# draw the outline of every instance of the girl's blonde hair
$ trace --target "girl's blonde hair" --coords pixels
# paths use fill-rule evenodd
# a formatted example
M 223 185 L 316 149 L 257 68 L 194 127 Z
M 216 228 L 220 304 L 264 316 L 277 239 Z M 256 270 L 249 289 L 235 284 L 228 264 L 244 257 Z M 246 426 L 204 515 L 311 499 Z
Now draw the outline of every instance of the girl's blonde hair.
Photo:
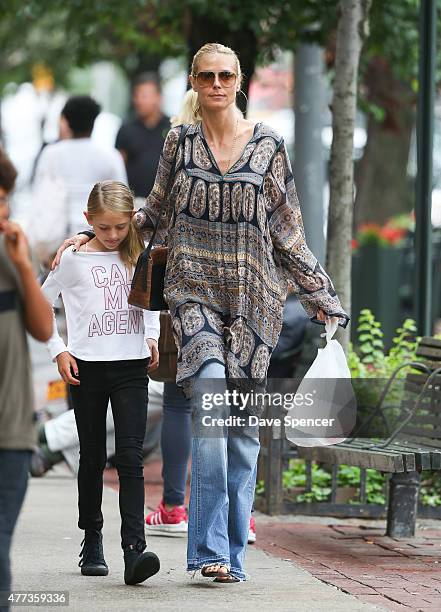
M 173 117 L 171 121 L 172 127 L 183 124 L 196 124 L 202 120 L 201 108 L 199 102 L 197 93 L 191 87 L 185 94 L 180 111 L 177 116 Z M 238 83 L 241 84 L 243 79 L 239 58 L 233 49 L 219 43 L 207 43 L 200 48 L 193 57 L 191 68 L 191 75 L 194 76 L 197 74 L 199 62 L 203 56 L 210 54 L 223 54 L 233 58 L 235 60 Z M 238 113 L 241 113 L 240 109 L 236 106 Z
M 131 216 L 134 211 L 134 196 L 128 187 L 123 183 L 117 181 L 107 180 L 95 184 L 90 193 L 87 204 L 87 212 L 91 217 L 106 210 L 117 213 L 126 214 Z M 144 247 L 144 242 L 132 222 L 130 222 L 129 230 L 126 237 L 119 247 L 120 255 L 123 262 L 126 266 L 135 266 L 138 258 Z

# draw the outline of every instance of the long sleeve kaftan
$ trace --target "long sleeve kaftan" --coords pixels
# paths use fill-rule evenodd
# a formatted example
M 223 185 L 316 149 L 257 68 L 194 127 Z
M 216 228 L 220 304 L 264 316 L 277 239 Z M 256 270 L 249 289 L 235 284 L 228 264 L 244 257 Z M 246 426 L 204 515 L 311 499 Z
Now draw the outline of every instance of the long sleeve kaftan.
M 282 326 L 284 304 L 289 284 L 295 290 L 308 315 L 314 320 L 318 309 L 339 318 L 339 324 L 345 327 L 349 318 L 342 308 L 330 279 L 306 245 L 302 219 L 290 164 L 283 139 L 265 124 L 259 123 L 237 162 L 222 176 L 204 136 L 201 124 L 189 126 L 184 142 L 175 156 L 181 126 L 170 130 L 165 142 L 154 186 L 138 216 L 139 224 L 147 231 L 156 222 L 170 171 L 175 173 L 159 234 L 167 239 L 169 250 L 165 287 L 165 294 L 173 319 L 174 334 L 179 348 L 177 383 L 185 385 L 207 361 L 223 362 L 229 378 L 265 380 L 271 353 L 277 342 Z

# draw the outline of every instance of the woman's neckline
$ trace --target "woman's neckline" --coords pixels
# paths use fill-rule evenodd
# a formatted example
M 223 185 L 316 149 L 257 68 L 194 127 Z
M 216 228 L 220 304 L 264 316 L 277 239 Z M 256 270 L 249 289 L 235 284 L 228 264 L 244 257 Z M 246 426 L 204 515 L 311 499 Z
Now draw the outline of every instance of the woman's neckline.
M 229 167 L 223 175 L 216 160 L 216 159 L 207 140 L 203 130 L 202 122 L 199 122 L 199 130 L 205 142 L 210 156 L 213 164 L 216 168 L 222 178 L 225 178 L 232 170 L 242 159 L 248 146 L 252 142 L 256 135 L 258 126 L 261 124 L 258 122 L 254 125 L 253 132 L 251 136 L 245 144 L 240 155 L 236 161 Z

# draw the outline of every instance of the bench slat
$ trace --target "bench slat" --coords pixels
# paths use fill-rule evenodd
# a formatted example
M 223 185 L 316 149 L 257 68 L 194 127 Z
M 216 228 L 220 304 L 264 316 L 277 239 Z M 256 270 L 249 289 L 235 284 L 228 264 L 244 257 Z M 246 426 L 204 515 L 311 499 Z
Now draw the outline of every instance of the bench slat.
M 370 468 L 386 472 L 405 472 L 405 460 L 402 452 L 385 452 L 374 450 L 366 450 L 354 448 L 351 444 L 344 444 L 326 447 L 298 447 L 298 455 L 304 458 L 325 463 L 332 465 L 336 464 L 346 464 L 359 467 Z
M 416 351 L 417 357 L 421 357 L 436 361 L 441 360 L 441 351 L 440 347 L 436 347 L 431 345 L 422 345 L 421 342 Z
M 399 440 L 392 441 L 389 446 L 384 449 L 374 449 L 383 452 L 388 451 L 391 453 L 402 453 L 405 464 L 405 471 L 420 471 L 424 469 L 430 469 L 431 465 L 431 450 L 423 447 L 417 444 L 407 443 L 398 439 Z
M 406 471 L 420 471 L 431 468 L 431 450 L 415 446 L 403 444 L 397 443 L 392 443 L 392 448 L 405 453 Z
M 409 424 L 402 428 L 402 433 L 418 436 L 423 438 L 432 439 L 437 439 L 441 437 L 441 431 L 437 429 L 427 429 Z
M 423 446 L 430 450 L 431 460 L 431 469 L 437 470 L 441 470 L 441 439 L 434 439 L 422 438 L 410 436 L 410 440 L 406 441 L 406 443 Z
M 405 436 L 400 436 L 400 441 L 422 447 L 427 447 L 431 449 L 433 448 L 441 450 L 441 439 L 432 438 L 432 439 L 415 435 L 410 434 Z
M 441 340 L 430 336 L 423 336 L 420 341 L 418 345 L 424 346 L 437 347 L 441 349 Z
M 434 429 L 441 429 L 441 411 L 418 410 L 412 417 L 410 423 L 414 424 L 418 426 L 427 425 L 432 425 Z M 404 416 L 403 417 L 407 416 L 407 412 Z

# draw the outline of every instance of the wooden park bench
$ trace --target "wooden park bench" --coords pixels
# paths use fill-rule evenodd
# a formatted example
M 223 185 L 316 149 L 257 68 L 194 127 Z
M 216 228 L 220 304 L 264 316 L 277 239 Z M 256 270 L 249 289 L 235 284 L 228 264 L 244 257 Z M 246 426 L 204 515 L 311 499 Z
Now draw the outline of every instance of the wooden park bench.
M 338 466 L 344 464 L 361 468 L 360 491 L 360 503 L 366 503 L 366 469 L 371 468 L 390 475 L 387 514 L 387 535 L 394 537 L 409 537 L 414 535 L 416 519 L 421 470 L 441 470 L 441 341 L 430 337 L 423 337 L 419 343 L 416 354 L 417 361 L 401 364 L 387 383 L 376 407 L 372 409 L 364 422 L 355 428 L 353 437 L 338 445 L 318 447 L 296 447 L 297 456 L 306 460 L 308 465 L 307 480 L 307 489 L 311 487 L 311 461 L 332 466 L 332 489 L 331 504 L 335 502 L 337 483 Z M 268 483 L 268 505 L 280 508 L 281 494 L 281 455 L 283 444 L 283 434 L 268 442 L 263 452 L 266 457 L 265 491 Z M 392 384 L 402 369 L 409 369 L 404 381 L 405 396 L 400 405 L 400 419 L 391 428 L 388 412 L 393 406 L 387 405 L 386 400 Z M 380 438 L 362 437 L 363 432 L 369 432 L 369 426 L 375 419 L 381 419 L 386 434 Z M 275 472 L 278 459 L 280 468 L 279 475 Z

